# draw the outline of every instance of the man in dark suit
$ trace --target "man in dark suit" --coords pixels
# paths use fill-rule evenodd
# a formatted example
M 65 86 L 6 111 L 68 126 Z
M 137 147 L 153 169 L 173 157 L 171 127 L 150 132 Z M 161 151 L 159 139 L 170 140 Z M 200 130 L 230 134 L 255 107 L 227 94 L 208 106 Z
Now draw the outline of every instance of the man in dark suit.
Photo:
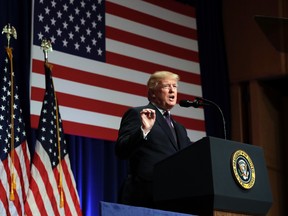
M 170 118 L 170 111 L 177 102 L 177 92 L 179 77 L 178 75 L 167 71 L 158 71 L 151 75 L 147 83 L 149 104 L 145 106 L 130 108 L 124 115 L 121 122 L 119 133 L 115 148 L 116 154 L 120 159 L 129 159 L 129 174 L 123 186 L 120 196 L 120 203 L 137 206 L 141 206 L 154 208 L 153 197 L 153 169 L 155 164 L 191 144 L 190 139 L 188 138 L 186 129 L 180 124 Z

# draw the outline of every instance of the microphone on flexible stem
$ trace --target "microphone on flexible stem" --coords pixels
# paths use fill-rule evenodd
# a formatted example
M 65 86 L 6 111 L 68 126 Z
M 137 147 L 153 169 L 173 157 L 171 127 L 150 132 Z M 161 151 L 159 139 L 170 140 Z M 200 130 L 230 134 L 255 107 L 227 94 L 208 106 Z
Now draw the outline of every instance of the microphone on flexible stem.
M 201 107 L 205 105 L 210 105 L 206 103 L 204 103 L 196 98 L 195 99 L 194 101 L 186 100 L 181 100 L 179 101 L 179 105 L 182 107 L 191 107 L 191 106 L 195 108 Z
M 185 100 L 181 100 L 179 101 L 179 105 L 182 107 L 191 107 L 197 108 L 202 107 L 208 105 L 212 105 L 216 107 L 220 113 L 222 118 L 223 125 L 224 139 L 226 139 L 226 125 L 224 116 L 222 111 L 220 107 L 214 102 L 203 98 L 197 97 L 195 97 L 194 101 Z

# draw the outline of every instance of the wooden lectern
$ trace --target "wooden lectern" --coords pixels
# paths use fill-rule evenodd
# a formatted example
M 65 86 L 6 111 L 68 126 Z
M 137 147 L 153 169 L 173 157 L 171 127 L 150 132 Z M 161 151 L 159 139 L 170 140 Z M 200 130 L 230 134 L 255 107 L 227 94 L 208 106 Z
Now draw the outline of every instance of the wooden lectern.
M 269 184 L 267 171 L 262 148 L 248 144 L 212 137 L 205 137 L 186 148 L 169 157 L 155 165 L 154 174 L 154 198 L 157 208 L 167 210 L 191 214 L 220 216 L 225 215 L 266 215 L 272 204 L 272 195 Z

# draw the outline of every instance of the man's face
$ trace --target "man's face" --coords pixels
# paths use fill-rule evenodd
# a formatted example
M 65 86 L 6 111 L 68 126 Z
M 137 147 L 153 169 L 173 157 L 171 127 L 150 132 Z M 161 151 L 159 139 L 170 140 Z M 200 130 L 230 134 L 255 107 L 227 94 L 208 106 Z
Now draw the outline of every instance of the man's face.
M 173 108 L 177 101 L 177 85 L 178 87 L 177 80 L 176 80 L 172 78 L 166 78 L 161 80 L 154 91 L 155 97 L 153 101 L 158 107 L 163 109 L 165 110 L 169 110 Z

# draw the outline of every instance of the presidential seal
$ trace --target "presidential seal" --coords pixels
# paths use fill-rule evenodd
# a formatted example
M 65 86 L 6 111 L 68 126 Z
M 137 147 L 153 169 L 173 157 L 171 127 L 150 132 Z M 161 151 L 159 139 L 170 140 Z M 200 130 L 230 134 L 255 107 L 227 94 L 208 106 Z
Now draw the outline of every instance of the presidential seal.
M 256 175 L 255 174 L 255 168 L 253 163 L 251 159 L 247 153 L 245 151 L 241 150 L 237 150 L 237 151 L 233 153 L 231 160 L 233 175 L 236 181 L 242 188 L 247 189 L 251 189 L 253 186 L 255 182 Z

